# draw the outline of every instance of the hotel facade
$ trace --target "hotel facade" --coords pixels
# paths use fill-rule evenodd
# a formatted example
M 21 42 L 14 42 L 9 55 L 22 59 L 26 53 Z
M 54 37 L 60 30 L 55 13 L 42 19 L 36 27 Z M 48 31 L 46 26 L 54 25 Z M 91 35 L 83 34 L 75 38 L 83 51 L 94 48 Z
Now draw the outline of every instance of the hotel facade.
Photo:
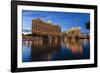
M 45 22 L 39 19 L 35 19 L 33 20 L 32 21 L 32 34 L 35 35 L 39 35 L 43 36 L 47 35 L 48 37 L 48 35 L 53 36 L 61 36 L 61 27 L 57 25 L 53 24 L 49 22 Z

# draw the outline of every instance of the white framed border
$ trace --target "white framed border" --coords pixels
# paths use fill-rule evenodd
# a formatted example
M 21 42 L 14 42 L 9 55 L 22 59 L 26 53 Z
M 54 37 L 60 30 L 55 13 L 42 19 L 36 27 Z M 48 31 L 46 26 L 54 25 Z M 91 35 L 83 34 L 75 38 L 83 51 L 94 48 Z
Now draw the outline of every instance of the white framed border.
M 18 53 L 17 60 L 17 65 L 18 63 L 17 67 L 20 68 L 35 67 L 40 67 L 53 66 L 68 65 L 73 65 L 88 64 L 94 64 L 94 47 L 91 46 L 94 46 L 94 10 L 90 9 L 84 9 L 70 8 L 51 7 L 36 6 L 28 6 L 22 5 L 18 5 L 17 8 L 17 17 L 18 15 L 17 22 L 18 22 L 17 25 L 17 40 L 18 38 L 17 43 L 18 41 L 17 48 L 18 46 L 17 51 L 17 55 Z M 90 26 L 90 59 L 78 60 L 69 60 L 59 61 L 55 61 L 41 62 L 32 62 L 22 63 L 22 46 L 21 48 L 22 44 L 22 10 L 37 10 L 46 11 L 50 11 L 65 12 L 73 12 L 86 13 L 90 13 L 90 24 L 93 24 L 91 25 Z

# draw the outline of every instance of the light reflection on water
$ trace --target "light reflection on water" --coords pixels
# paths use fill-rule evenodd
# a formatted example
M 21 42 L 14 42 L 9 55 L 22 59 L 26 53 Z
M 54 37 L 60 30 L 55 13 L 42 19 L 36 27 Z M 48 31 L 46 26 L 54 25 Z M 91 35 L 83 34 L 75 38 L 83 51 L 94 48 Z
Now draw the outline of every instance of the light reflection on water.
M 79 40 L 72 39 L 68 39 L 64 41 L 60 40 L 62 41 L 52 41 L 48 40 L 50 41 L 44 40 L 46 41 L 40 40 L 36 41 L 36 40 L 31 41 L 27 41 L 23 40 L 23 45 L 22 54 L 22 58 L 23 62 L 27 62 L 42 61 L 48 61 L 63 60 L 69 60 L 84 59 L 89 59 L 90 57 L 90 44 L 89 40 L 85 39 L 77 39 Z

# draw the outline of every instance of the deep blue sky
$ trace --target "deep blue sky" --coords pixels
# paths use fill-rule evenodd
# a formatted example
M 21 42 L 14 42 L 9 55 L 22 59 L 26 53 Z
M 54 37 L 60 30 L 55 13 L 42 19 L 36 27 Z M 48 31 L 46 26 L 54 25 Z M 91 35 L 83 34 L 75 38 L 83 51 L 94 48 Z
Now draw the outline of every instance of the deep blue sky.
M 22 11 L 22 15 L 23 19 L 22 17 L 23 23 L 23 29 L 30 30 L 31 30 L 32 23 L 32 19 L 34 19 L 38 18 L 46 22 L 49 21 L 50 21 L 54 24 L 60 25 L 61 27 L 61 31 L 64 32 L 62 31 L 66 31 L 70 29 L 72 28 L 70 27 L 81 27 L 81 32 L 85 32 L 86 33 L 90 31 L 86 29 L 85 28 L 85 23 L 87 23 L 90 19 L 90 14 L 86 13 L 78 13 L 72 12 L 74 13 L 70 12 L 57 12 L 43 11 L 34 11 L 28 10 L 24 10 Z

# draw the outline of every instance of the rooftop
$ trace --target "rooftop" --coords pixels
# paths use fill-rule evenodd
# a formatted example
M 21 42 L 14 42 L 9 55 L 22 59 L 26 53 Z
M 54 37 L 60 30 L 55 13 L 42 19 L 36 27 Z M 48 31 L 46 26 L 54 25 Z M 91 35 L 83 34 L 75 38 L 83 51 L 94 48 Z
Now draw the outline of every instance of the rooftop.
M 40 24 L 40 22 L 48 25 L 52 25 L 57 27 L 61 27 L 59 25 L 55 24 L 53 24 L 50 20 L 47 22 L 45 22 L 40 19 L 34 19 L 31 21 L 39 22 Z

